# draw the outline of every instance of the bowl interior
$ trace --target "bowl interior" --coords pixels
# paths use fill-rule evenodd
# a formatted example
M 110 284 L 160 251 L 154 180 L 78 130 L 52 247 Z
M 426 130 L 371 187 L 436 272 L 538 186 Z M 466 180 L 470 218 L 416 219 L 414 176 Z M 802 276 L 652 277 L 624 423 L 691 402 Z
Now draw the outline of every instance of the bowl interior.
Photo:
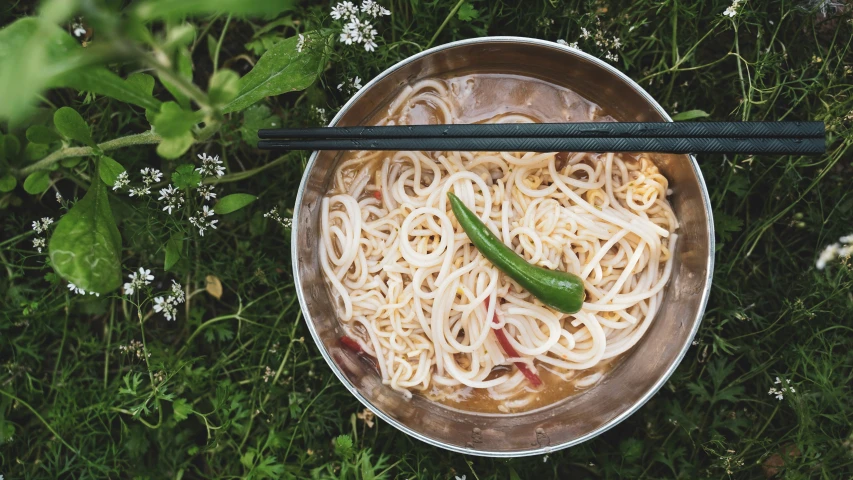
M 416 396 L 409 401 L 382 383 L 370 365 L 340 346 L 341 331 L 333 302 L 324 282 L 316 253 L 319 229 L 319 206 L 340 156 L 332 151 L 315 152 L 305 173 L 297 202 L 292 243 L 294 267 L 302 309 L 317 344 L 333 370 L 352 393 L 386 421 L 417 438 L 451 450 L 490 456 L 514 456 L 539 453 L 577 444 L 613 426 L 642 405 L 668 378 L 690 345 L 701 318 L 709 290 L 713 256 L 713 234 L 707 192 L 695 161 L 687 155 L 656 154 L 653 159 L 670 182 L 672 193 L 669 198 L 680 224 L 672 276 L 660 310 L 643 338 L 601 382 L 589 390 L 554 405 L 523 414 L 497 415 L 461 412 Z M 343 108 L 332 124 L 342 126 L 358 125 L 368 121 L 405 86 L 424 78 L 457 73 L 508 73 L 538 78 L 570 89 L 593 102 L 618 121 L 667 121 L 668 117 L 652 98 L 626 77 L 597 59 L 554 43 L 527 39 L 496 37 L 456 43 L 436 48 L 394 66 L 372 81 Z

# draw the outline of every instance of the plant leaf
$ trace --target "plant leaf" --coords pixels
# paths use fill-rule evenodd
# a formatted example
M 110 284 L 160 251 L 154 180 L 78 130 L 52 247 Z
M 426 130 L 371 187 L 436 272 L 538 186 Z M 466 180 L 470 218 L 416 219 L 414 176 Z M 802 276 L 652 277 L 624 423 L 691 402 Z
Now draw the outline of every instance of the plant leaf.
M 461 6 L 457 12 L 457 16 L 461 21 L 468 22 L 475 19 L 479 18 L 480 13 L 472 4 L 468 2 L 464 2 Z
M 192 82 L 193 74 L 193 68 L 191 56 L 188 49 L 182 48 L 177 50 L 176 57 L 177 73 L 185 80 Z M 188 109 L 190 108 L 190 98 L 182 92 L 180 88 L 170 81 L 160 77 L 160 81 L 182 107 Z
M 680 121 L 689 120 L 697 118 L 709 117 L 709 114 L 704 111 L 700 110 L 690 110 L 681 112 L 671 117 L 673 121 Z
M 214 208 L 214 213 L 221 215 L 231 213 L 242 208 L 255 201 L 257 197 L 253 195 L 240 193 L 225 196 L 217 202 Z
M 179 137 L 171 138 L 164 138 L 157 147 L 156 152 L 162 157 L 168 159 L 176 159 L 186 152 L 194 142 L 194 138 L 191 132 L 186 132 L 185 134 Z
M 143 92 L 148 95 L 153 95 L 153 91 L 155 83 L 154 79 L 151 75 L 144 73 L 133 73 L 125 81 L 133 88 Z
M 270 109 L 265 105 L 261 104 L 257 104 L 251 106 L 244 110 L 243 115 L 242 124 L 240 128 L 241 135 L 244 141 L 254 147 L 257 147 L 258 138 L 257 135 L 259 129 L 268 128 L 275 128 L 281 126 L 281 121 L 279 117 L 271 114 Z
M 175 102 L 170 101 L 162 104 L 160 112 L 155 115 L 153 125 L 157 134 L 165 138 L 174 138 L 183 136 L 195 125 L 198 119 L 197 114 L 183 109 Z
M 164 270 L 169 271 L 177 262 L 181 256 L 181 237 L 177 234 L 173 234 L 167 242 L 165 246 L 165 253 Z
M 11 174 L 7 174 L 0 177 L 0 192 L 8 192 L 12 191 L 15 187 L 17 183 L 16 177 Z
M 239 82 L 240 78 L 236 72 L 226 69 L 220 69 L 211 78 L 209 83 L 208 96 L 212 105 L 220 105 L 225 104 L 234 99 L 239 92 L 240 88 Z
M 104 156 L 99 160 L 99 174 L 102 181 L 109 186 L 114 186 L 116 179 L 121 173 L 126 171 L 122 165 L 110 157 Z
M 42 193 L 48 189 L 50 185 L 49 171 L 45 170 L 39 170 L 28 175 L 24 181 L 23 187 L 26 192 L 34 195 Z
M 28 143 L 25 149 L 24 154 L 25 158 L 32 161 L 37 160 L 46 156 L 50 146 L 36 143 Z
M 221 282 L 217 276 L 213 275 L 206 275 L 206 289 L 207 293 L 216 298 L 220 299 L 223 293 L 223 290 Z
M 260 16 L 276 14 L 289 9 L 294 5 L 293 0 L 273 0 L 257 1 L 235 0 L 183 0 L 179 1 L 169 0 L 150 0 L 139 2 L 135 10 L 136 14 L 144 20 L 149 20 L 161 18 L 177 18 L 191 15 L 215 13 L 229 13 L 235 15 L 256 15 Z
M 290 37 L 269 49 L 258 61 L 252 70 L 240 79 L 240 90 L 236 98 L 223 109 L 223 113 L 243 110 L 264 97 L 305 89 L 313 83 L 319 75 L 325 54 L 323 48 L 305 48 L 301 53 L 296 51 L 297 37 Z M 306 34 L 306 42 L 325 42 L 325 38 L 317 32 L 310 32 Z
M 54 113 L 54 123 L 58 131 L 64 136 L 71 139 L 88 145 L 94 147 L 95 145 L 88 125 L 79 113 L 75 110 L 69 107 L 62 107 Z
M 191 164 L 183 164 L 178 166 L 172 174 L 171 179 L 176 188 L 182 189 L 199 187 L 202 180 L 201 174 L 195 170 L 195 166 Z
M 84 197 L 74 205 L 72 209 L 58 221 L 48 246 L 52 266 L 62 278 L 87 291 L 104 294 L 117 289 L 121 284 L 121 238 L 110 208 L 106 188 L 102 182 L 94 181 Z
M 182 398 L 178 398 L 172 403 L 173 411 L 173 415 L 176 421 L 179 422 L 188 418 L 189 414 L 193 412 L 193 408 L 186 400 Z
M 37 144 L 44 144 L 46 145 L 59 140 L 59 137 L 55 131 L 43 125 L 31 125 L 26 131 L 26 138 L 31 142 Z

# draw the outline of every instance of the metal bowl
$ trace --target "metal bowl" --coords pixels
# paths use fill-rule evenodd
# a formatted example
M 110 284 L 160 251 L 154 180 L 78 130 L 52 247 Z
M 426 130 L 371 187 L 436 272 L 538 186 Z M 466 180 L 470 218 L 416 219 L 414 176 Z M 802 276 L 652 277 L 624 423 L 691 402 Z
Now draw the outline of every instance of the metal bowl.
M 652 157 L 669 181 L 672 193 L 669 198 L 680 224 L 674 269 L 660 310 L 642 340 L 594 387 L 551 406 L 520 414 L 488 414 L 464 412 L 435 403 L 417 395 L 410 400 L 381 383 L 379 376 L 364 361 L 338 343 L 343 333 L 336 316 L 335 303 L 324 282 L 317 254 L 321 197 L 325 194 L 340 156 L 337 151 L 314 152 L 302 179 L 295 206 L 292 240 L 293 267 L 299 302 L 314 340 L 330 367 L 347 389 L 384 421 L 415 438 L 452 451 L 483 456 L 508 457 L 541 454 L 577 444 L 601 434 L 634 413 L 661 388 L 682 360 L 698 329 L 710 291 L 713 266 L 714 238 L 710 202 L 700 169 L 692 156 L 660 154 Z M 331 126 L 357 126 L 369 120 L 405 86 L 424 78 L 454 73 L 508 73 L 535 77 L 569 88 L 597 104 L 618 121 L 672 121 L 660 105 L 636 83 L 615 68 L 587 54 L 553 42 L 517 37 L 490 37 L 455 42 L 430 49 L 394 65 L 368 83 L 348 101 L 331 122 Z

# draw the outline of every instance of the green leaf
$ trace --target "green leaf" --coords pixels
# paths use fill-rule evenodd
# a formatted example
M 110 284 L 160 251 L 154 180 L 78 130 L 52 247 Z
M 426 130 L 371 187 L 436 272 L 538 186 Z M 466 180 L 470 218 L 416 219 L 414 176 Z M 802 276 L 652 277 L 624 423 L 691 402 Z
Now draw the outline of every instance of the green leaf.
M 168 159 L 176 159 L 185 153 L 190 147 L 195 142 L 191 132 L 186 132 L 183 136 L 172 138 L 164 138 L 157 147 L 156 152 L 162 157 Z
M 301 53 L 296 51 L 297 37 L 291 37 L 270 48 L 258 61 L 252 70 L 240 79 L 240 90 L 236 98 L 223 109 L 223 113 L 243 110 L 264 97 L 302 90 L 311 85 L 319 75 L 325 55 L 323 48 L 305 48 Z M 325 38 L 316 32 L 310 32 L 306 34 L 306 42 L 325 42 Z
M 200 173 L 195 170 L 195 166 L 191 164 L 183 164 L 178 166 L 172 174 L 172 182 L 176 188 L 182 189 L 187 188 L 194 188 L 200 185 L 202 178 Z
M 0 177 L 0 192 L 8 192 L 12 191 L 15 187 L 17 183 L 16 178 L 11 174 L 7 174 Z
M 345 434 L 346 435 L 341 435 L 334 438 L 334 450 L 335 454 L 344 459 L 348 459 L 352 455 L 353 451 L 353 441 L 350 436 Z
M 26 192 L 34 195 L 42 193 L 48 189 L 50 185 L 49 171 L 45 170 L 39 170 L 28 175 L 24 182 L 23 187 Z
M 677 114 L 671 117 L 673 121 L 680 121 L 689 120 L 697 118 L 709 117 L 709 114 L 704 111 L 700 110 L 689 110 Z
M 11 134 L 9 134 L 4 136 L 4 150 L 7 158 L 11 158 L 17 156 L 20 151 L 20 142 L 17 137 Z
M 244 109 L 240 130 L 241 135 L 244 141 L 254 147 L 257 147 L 258 138 L 257 135 L 259 129 L 281 127 L 281 121 L 279 117 L 271 114 L 270 108 L 262 104 L 257 104 Z
M 133 73 L 125 80 L 130 86 L 131 88 L 136 89 L 148 95 L 153 95 L 153 91 L 155 83 L 154 78 L 150 75 L 143 73 Z
M 468 22 L 475 19 L 479 18 L 480 13 L 470 2 L 464 2 L 461 6 L 457 12 L 457 16 L 461 21 Z
M 216 72 L 211 78 L 209 83 L 208 96 L 212 105 L 220 105 L 225 104 L 234 99 L 239 92 L 240 88 L 239 82 L 240 78 L 238 74 L 232 70 L 222 69 Z
M 260 16 L 276 14 L 292 8 L 294 0 L 271 0 L 257 1 L 235 0 L 183 0 L 179 1 L 169 0 L 148 0 L 137 4 L 135 13 L 144 20 L 149 20 L 163 18 L 176 18 L 193 15 L 217 13 L 227 13 L 235 15 L 255 15 Z
M 72 168 L 78 165 L 83 161 L 83 157 L 68 157 L 60 160 L 60 165 L 66 168 Z
M 95 145 L 88 125 L 79 113 L 75 110 L 69 107 L 62 107 L 54 113 L 54 123 L 58 131 L 64 136 L 71 139 L 88 145 L 94 147 Z
M 111 187 L 114 186 L 117 178 L 121 173 L 125 172 L 125 168 L 115 160 L 110 157 L 104 156 L 99 160 L 99 174 L 102 181 L 107 185 Z
M 50 146 L 36 143 L 28 143 L 25 149 L 24 153 L 26 159 L 32 161 L 40 159 L 47 155 Z
M 182 23 L 182 24 L 170 27 L 167 32 L 166 39 L 161 48 L 166 51 L 170 51 L 177 47 L 185 47 L 192 42 L 195 37 L 195 27 L 189 23 Z
M 191 406 L 184 398 L 179 398 L 172 403 L 174 419 L 179 422 L 188 418 L 189 414 L 193 412 L 192 404 Z
M 61 277 L 88 292 L 106 294 L 121 286 L 121 238 L 110 208 L 106 188 L 103 182 L 94 181 L 83 198 L 74 205 L 72 209 L 58 221 L 48 246 L 52 266 Z
M 165 248 L 165 253 L 164 270 L 169 271 L 177 262 L 181 256 L 181 237 L 177 234 L 173 234 L 167 242 Z
M 241 193 L 227 195 L 218 201 L 214 208 L 214 213 L 221 215 L 231 213 L 242 208 L 255 201 L 257 197 L 253 195 Z
M 55 131 L 43 125 L 33 125 L 28 128 L 26 132 L 26 137 L 30 142 L 38 144 L 44 144 L 46 145 L 59 140 L 59 137 Z
M 199 119 L 196 113 L 182 109 L 176 102 L 167 102 L 162 104 L 160 112 L 155 116 L 153 125 L 157 134 L 165 138 L 172 138 L 179 137 L 190 131 Z
M 715 231 L 720 238 L 721 242 L 725 242 L 730 240 L 733 238 L 733 234 L 741 231 L 744 222 L 739 218 L 720 212 L 714 212 Z
M 177 50 L 176 56 L 177 72 L 180 77 L 191 83 L 193 75 L 193 68 L 191 55 L 188 49 L 183 48 Z M 160 76 L 160 81 L 164 86 L 172 95 L 183 108 L 190 109 L 190 99 L 177 85 Z
M 39 93 L 48 88 L 70 87 L 110 97 L 147 108 L 157 108 L 160 102 L 148 94 L 135 88 L 116 75 L 97 63 L 106 60 L 85 49 L 66 31 L 54 23 L 35 17 L 24 17 L 0 30 L 0 90 L 3 94 L 3 100 L 0 104 L 0 119 L 19 119 L 30 111 Z

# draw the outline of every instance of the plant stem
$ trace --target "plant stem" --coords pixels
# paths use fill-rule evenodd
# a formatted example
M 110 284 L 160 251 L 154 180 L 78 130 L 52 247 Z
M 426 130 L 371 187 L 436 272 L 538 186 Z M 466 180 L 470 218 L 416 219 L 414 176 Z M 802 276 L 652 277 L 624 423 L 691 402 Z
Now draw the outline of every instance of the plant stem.
M 207 95 L 193 83 L 183 77 L 160 61 L 154 56 L 147 52 L 137 50 L 136 54 L 142 63 L 154 69 L 161 80 L 165 80 L 174 86 L 185 95 L 190 98 L 206 113 L 212 111 Z
M 221 33 L 215 49 L 213 61 L 213 68 L 214 74 L 218 69 L 219 57 L 224 37 L 228 29 L 232 16 L 229 14 L 226 20 L 225 24 Z
M 217 184 L 233 182 L 247 179 L 265 170 L 285 162 L 291 159 L 291 154 L 286 154 L 276 159 L 257 168 L 225 175 L 221 177 L 208 177 L 203 180 L 203 184 Z
M 67 147 L 58 150 L 32 164 L 17 171 L 16 175 L 20 177 L 24 177 L 38 170 L 42 170 L 46 169 L 55 163 L 65 158 L 85 156 L 90 156 L 96 153 L 96 149 L 89 147 Z M 139 145 L 158 144 L 163 138 L 151 131 L 127 136 L 107 141 L 97 145 L 99 150 L 104 152 L 130 146 Z
M 426 49 L 430 48 L 433 44 L 439 35 L 443 30 L 462 5 L 465 0 L 459 0 L 452 10 L 450 12 L 443 22 L 436 31 L 425 48 Z

